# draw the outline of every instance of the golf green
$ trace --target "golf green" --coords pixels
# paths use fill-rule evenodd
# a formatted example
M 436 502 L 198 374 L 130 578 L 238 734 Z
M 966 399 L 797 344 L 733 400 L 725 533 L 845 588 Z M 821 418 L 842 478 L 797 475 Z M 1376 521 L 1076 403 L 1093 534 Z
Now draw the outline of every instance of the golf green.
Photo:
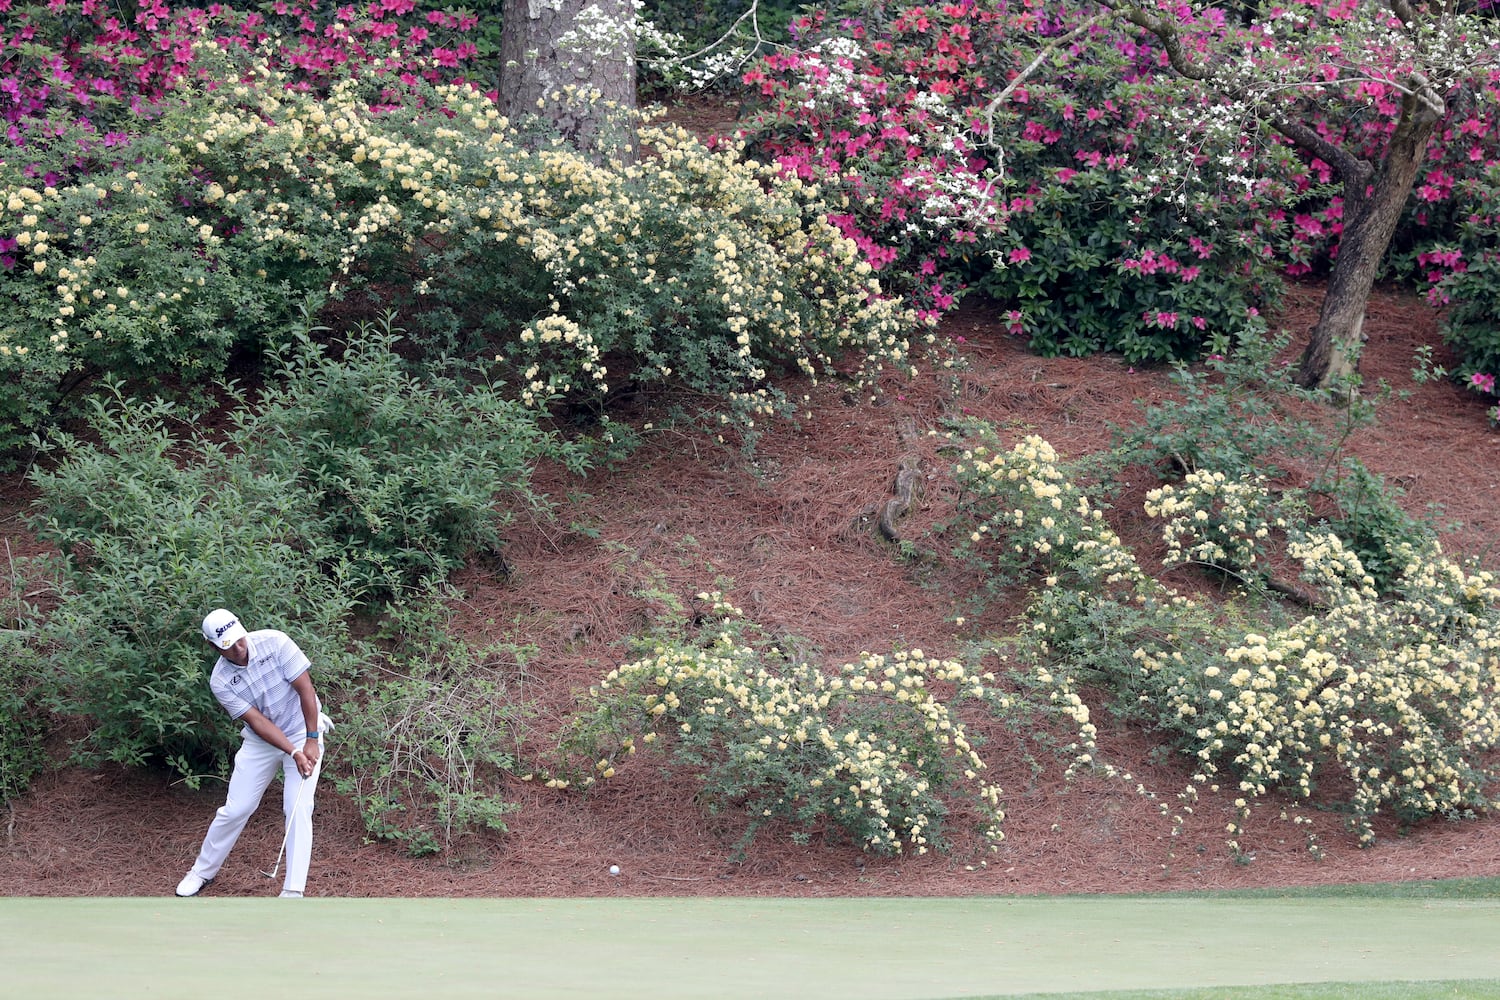
M 1189 898 L 1167 897 L 552 900 L 328 899 L 11 899 L 0 901 L 0 981 L 12 997 L 258 997 L 271 993 L 313 997 L 724 998 L 936 998 L 1040 992 L 1328 982 L 1500 979 L 1500 900 Z

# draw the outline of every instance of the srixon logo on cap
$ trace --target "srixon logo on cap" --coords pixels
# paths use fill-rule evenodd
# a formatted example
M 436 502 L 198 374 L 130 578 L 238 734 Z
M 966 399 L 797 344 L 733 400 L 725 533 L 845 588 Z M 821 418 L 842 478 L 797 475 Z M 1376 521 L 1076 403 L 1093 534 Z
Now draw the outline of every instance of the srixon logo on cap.
M 215 629 L 215 637 L 221 639 L 224 633 L 230 629 L 238 625 L 237 619 L 232 618 Z

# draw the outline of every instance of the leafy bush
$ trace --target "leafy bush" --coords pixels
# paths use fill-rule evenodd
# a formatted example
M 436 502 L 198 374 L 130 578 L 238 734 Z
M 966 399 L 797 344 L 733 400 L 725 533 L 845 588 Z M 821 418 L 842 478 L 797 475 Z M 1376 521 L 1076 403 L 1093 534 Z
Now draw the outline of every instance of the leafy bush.
M 164 134 L 142 134 L 133 143 L 131 160 L 99 166 L 78 183 L 39 189 L 27 181 L 15 160 L 0 164 L 0 199 L 19 209 L 10 219 L 22 228 L 9 241 L 26 260 L 0 270 L 0 364 L 17 375 L 0 393 L 0 446 L 14 447 L 76 379 L 98 374 L 140 382 L 178 375 L 187 384 L 219 374 L 236 345 L 252 348 L 289 335 L 297 327 L 302 307 L 316 307 L 326 292 L 328 274 L 254 234 L 230 234 L 240 223 L 182 207 L 201 186 L 191 165 Z
M 26 643 L 27 629 L 36 612 L 23 596 L 31 588 L 29 563 L 11 559 L 7 565 L 9 596 L 5 614 L 0 620 L 0 806 L 25 792 L 44 764 L 43 740 L 46 732 L 40 687 L 44 667 Z
M 739 160 L 732 150 L 711 152 L 682 129 L 646 129 L 640 135 L 654 153 L 624 172 L 599 168 L 568 152 L 545 153 L 532 166 L 543 192 L 516 195 L 515 206 L 537 206 L 521 239 L 530 248 L 522 274 L 542 286 L 543 299 L 527 299 L 535 291 L 494 286 L 493 273 L 470 269 L 463 276 L 492 285 L 465 291 L 463 300 L 486 301 L 527 318 L 507 358 L 524 371 L 523 397 L 563 392 L 598 400 L 622 381 L 689 388 L 712 414 L 727 408 L 752 435 L 755 420 L 786 409 L 780 391 L 766 380 L 775 371 L 798 370 L 819 378 L 844 372 L 858 377 L 872 375 L 887 365 L 905 368 L 911 316 L 882 292 L 856 247 L 825 220 L 825 208 L 808 186 Z M 489 242 L 506 238 L 479 230 L 477 239 Z
M 1004 233 L 994 239 L 995 266 L 978 281 L 978 287 L 1006 308 L 1011 330 L 1039 354 L 1080 356 L 1108 350 L 1135 364 L 1193 358 L 1209 347 L 1254 334 L 1260 308 L 1275 300 L 1279 284 L 1247 219 L 1236 218 L 1238 206 L 1203 193 L 1187 207 L 1174 201 L 1161 182 L 1130 171 L 1024 162 L 1033 144 L 1022 143 L 1009 167 L 1013 179 L 1025 178 L 1024 167 L 1055 176 L 1052 183 L 1037 184 L 1014 197 Z M 1069 90 L 1054 97 L 1058 101 L 1076 99 Z M 1047 159 L 1063 159 L 1061 151 L 1047 150 Z M 1063 150 L 1088 139 L 1059 142 Z
M 1263 563 L 1270 533 L 1288 527 L 1260 476 L 1236 480 L 1217 472 L 1202 470 L 1187 473 L 1180 487 L 1165 486 L 1147 493 L 1146 515 L 1164 520 L 1163 535 L 1167 550 L 1163 561 L 1166 566 L 1194 563 L 1245 577 L 1260 570 L 1256 563 Z
M 1123 558 L 1117 535 L 1104 519 L 1104 509 L 1069 479 L 1050 443 L 1033 434 L 1002 454 L 992 428 L 980 420 L 963 422 L 962 434 L 975 440 L 964 450 L 953 472 L 962 492 L 957 507 L 973 526 L 957 547 L 957 554 L 966 559 L 979 561 L 1000 585 L 1009 585 L 1025 576 L 1039 561 L 1059 568 L 1078 587 L 1143 580 L 1132 559 Z M 1026 494 L 1026 503 L 1007 503 L 1018 491 Z M 1049 576 L 1049 587 L 1058 581 Z
M 301 530 L 322 539 L 340 555 L 342 585 L 359 601 L 385 601 L 422 588 L 425 581 L 444 579 L 474 553 L 498 554 L 502 541 L 498 531 L 512 520 L 516 507 L 546 515 L 549 501 L 529 485 L 536 464 L 553 458 L 580 474 L 587 464 L 584 449 L 540 428 L 535 411 L 503 398 L 495 385 L 465 382 L 430 371 L 419 377 L 406 372 L 396 349 L 401 338 L 389 314 L 380 325 L 360 324 L 337 357 L 306 334 L 275 354 L 273 370 L 253 409 L 242 398 L 232 443 L 254 467 L 306 496 L 315 520 Z
M 1471 389 L 1492 400 L 1497 397 L 1496 380 L 1500 373 L 1500 253 L 1495 250 L 1495 233 L 1500 221 L 1500 165 L 1492 165 L 1486 173 L 1461 185 L 1469 212 L 1458 228 L 1456 245 L 1438 246 L 1420 256 L 1421 263 L 1432 269 L 1428 276 L 1436 282 L 1429 298 L 1436 304 L 1447 306 L 1443 321 L 1443 335 L 1457 356 L 1456 373 Z M 1491 422 L 1500 423 L 1500 404 L 1490 409 Z
M 520 393 L 538 406 L 560 393 L 597 407 L 624 382 L 688 387 L 715 414 L 726 406 L 749 428 L 755 418 L 787 407 L 767 380 L 776 368 L 823 374 L 904 364 L 910 317 L 881 291 L 852 244 L 828 224 L 812 190 L 721 153 L 711 154 L 682 131 L 643 131 L 653 153 L 631 168 L 598 164 L 564 147 L 527 145 L 488 98 L 471 88 L 342 79 L 322 94 L 292 90 L 262 63 L 250 63 L 243 83 L 218 88 L 182 81 L 156 119 L 142 122 L 132 150 L 150 163 L 123 162 L 46 188 L 0 172 L 0 201 L 25 228 L 26 247 L 14 248 L 0 277 L 0 367 L 27 375 L 0 416 L 22 430 L 41 417 L 29 393 L 51 402 L 69 372 L 196 377 L 220 369 L 232 345 L 254 349 L 290 337 L 297 313 L 344 295 L 402 310 L 414 345 L 431 353 L 503 354 L 521 374 Z
M 789 822 L 799 843 L 829 825 L 871 852 L 890 854 L 944 847 L 943 824 L 955 796 L 970 802 L 985 817 L 981 833 L 993 845 L 1001 839 L 1000 789 L 978 776 L 985 766 L 953 712 L 957 701 L 974 698 L 1005 702 L 960 663 L 929 658 L 920 650 L 868 655 L 829 674 L 806 663 L 791 662 L 717 592 L 698 595 L 707 604 L 702 635 L 685 634 L 681 623 L 658 640 L 645 642 L 646 656 L 611 671 L 590 693 L 563 744 L 573 758 L 587 760 L 577 779 L 553 779 L 553 784 L 587 786 L 615 776 L 616 762 L 644 747 L 661 746 L 664 755 L 690 773 L 698 799 L 710 813 L 738 814 L 746 825 L 738 847 L 742 851 L 769 822 Z
M 28 655 L 21 630 L 11 627 L 0 630 L 0 805 L 24 793 L 41 769 L 44 759 L 42 742 L 45 731 L 41 715 L 40 699 L 36 695 L 37 681 L 32 672 L 35 665 Z
M 856 20 L 810 15 L 794 23 L 799 49 L 769 55 L 743 76 L 754 102 L 742 128 L 753 144 L 789 172 L 829 188 L 837 223 L 928 317 L 950 309 L 969 280 L 1008 309 L 1013 329 L 1043 353 L 1083 354 L 1110 348 L 1137 362 L 1191 356 L 1212 338 L 1230 338 L 1253 323 L 1253 310 L 1275 296 L 1267 205 L 1275 195 L 1240 149 L 1206 146 L 1182 164 L 1178 137 L 1160 115 L 1165 104 L 1199 105 L 1198 95 L 1179 81 L 1154 87 L 1139 43 L 1101 27 L 1084 36 L 1069 61 L 1050 61 L 1006 102 L 992 104 L 1000 84 L 1034 68 L 1034 48 L 1069 30 L 1076 15 L 1062 10 L 1042 21 L 1032 9 L 978 4 L 864 9 Z
M 500 798 L 498 778 L 512 769 L 524 743 L 522 725 L 530 711 L 511 696 L 509 680 L 523 671 L 530 650 L 501 642 L 475 649 L 450 636 L 453 623 L 435 591 L 394 610 L 385 630 L 402 636 L 394 651 L 346 692 L 329 753 L 338 757 L 333 786 L 357 802 L 370 835 L 400 843 L 415 857 L 446 851 L 456 838 L 482 829 L 505 832 L 504 816 L 519 807 Z
M 1114 443 L 1107 461 L 1115 468 L 1138 463 L 1152 467 L 1162 479 L 1172 479 L 1192 471 L 1206 470 L 1237 478 L 1256 473 L 1275 478 L 1282 470 L 1276 465 L 1288 454 L 1306 454 L 1320 446 L 1327 438 L 1305 420 L 1289 415 L 1285 403 L 1313 398 L 1312 394 L 1296 385 L 1289 367 L 1275 361 L 1287 343 L 1286 333 L 1273 336 L 1249 336 L 1240 341 L 1233 352 L 1211 356 L 1200 366 L 1174 365 L 1171 379 L 1181 398 L 1161 401 L 1146 408 L 1139 423 L 1127 428 L 1113 428 Z
M 1494 665 L 1500 661 L 1500 589 L 1491 573 L 1468 571 L 1444 559 L 1438 546 L 1399 545 L 1395 596 L 1382 600 L 1356 556 L 1332 532 L 1288 530 L 1284 554 L 1318 595 L 1318 611 L 1287 619 L 1267 604 L 1258 619 L 1233 606 L 1207 607 L 1176 594 L 1147 577 L 1112 532 L 1097 526 L 1093 505 L 1046 443 L 1033 437 L 1008 450 L 971 449 L 956 468 L 979 526 L 968 543 L 973 557 L 1047 573 L 1027 612 L 1031 622 L 1018 653 L 1064 697 L 1095 684 L 1112 691 L 1115 712 L 1165 731 L 1197 768 L 1183 798 L 1192 799 L 1197 786 L 1227 777 L 1238 782 L 1242 819 L 1255 799 L 1274 789 L 1343 807 L 1362 840 L 1373 840 L 1373 816 L 1389 809 L 1406 821 L 1486 810 L 1500 777 L 1491 752 L 1500 742 L 1500 690 Z M 1215 494 L 1199 490 L 1195 510 L 1171 510 L 1168 528 L 1188 527 L 1183 551 L 1223 543 L 1225 523 L 1214 524 Z M 1230 549 L 1252 549 L 1265 541 L 1258 533 L 1268 525 L 1246 519 Z M 1011 536 L 984 526 L 1005 524 L 1019 529 Z
M 1107 480 L 1129 463 L 1149 464 L 1163 480 L 1179 481 L 1213 499 L 1207 507 L 1174 495 L 1174 489 L 1159 491 L 1152 503 L 1175 509 L 1185 503 L 1190 510 L 1215 508 L 1247 484 L 1254 488 L 1239 494 L 1238 502 L 1251 503 L 1257 510 L 1241 510 L 1221 525 L 1241 533 L 1247 523 L 1307 522 L 1311 505 L 1320 511 L 1322 523 L 1355 551 L 1382 591 L 1392 588 L 1405 559 L 1398 554 L 1408 547 L 1423 549 L 1436 537 L 1430 521 L 1408 514 L 1400 504 L 1400 492 L 1342 450 L 1352 431 L 1373 419 L 1373 404 L 1362 398 L 1352 398 L 1330 420 L 1326 408 L 1311 407 L 1312 419 L 1294 414 L 1286 403 L 1316 403 L 1316 392 L 1295 385 L 1289 366 L 1275 362 L 1287 343 L 1285 335 L 1248 340 L 1229 357 L 1214 355 L 1201 368 L 1178 364 L 1172 376 L 1183 397 L 1147 406 L 1139 426 L 1115 430 L 1115 445 L 1104 458 L 1093 460 Z M 1280 489 L 1274 501 L 1259 502 L 1265 483 L 1287 474 L 1282 466 L 1290 457 L 1316 467 L 1310 482 L 1300 489 Z M 1222 545 L 1233 540 L 1224 535 L 1199 553 L 1215 556 L 1203 561 L 1232 572 L 1249 567 L 1242 560 L 1261 550 L 1257 542 L 1235 559 Z M 1210 513 L 1211 523 L 1222 524 L 1219 515 Z
M 200 81 L 252 80 L 238 96 L 297 88 L 319 94 L 348 75 L 396 84 L 401 73 L 436 81 L 454 75 L 475 46 L 458 38 L 476 24 L 473 16 L 423 10 L 421 25 L 400 23 L 414 8 L 404 0 L 362 12 L 343 7 L 335 16 L 293 3 L 248 13 L 226 7 L 173 9 L 161 1 L 123 18 L 114 7 L 85 0 L 20 1 L 7 7 L 0 107 L 9 127 L 0 144 L 0 372 L 0 461 L 46 423 L 80 381 L 101 374 L 118 379 L 180 378 L 185 384 L 218 374 L 236 344 L 255 350 L 294 331 L 301 307 L 317 308 L 331 284 L 326 247 L 343 245 L 337 209 L 328 213 L 308 187 L 294 134 L 300 126 L 279 127 L 273 110 L 258 122 L 268 128 L 246 162 L 213 160 L 214 134 L 235 132 L 197 90 Z M 259 55 L 259 69 L 242 65 L 241 51 Z M 232 179 L 243 174 L 250 183 L 238 192 Z
M 58 605 L 27 635 L 34 652 L 47 665 L 44 692 L 54 711 L 86 717 L 91 728 L 76 748 L 80 761 L 166 764 L 194 782 L 202 775 L 226 773 L 238 730 L 212 697 L 206 679 L 213 655 L 201 639 L 201 617 L 216 606 L 229 606 L 255 627 L 284 627 L 308 653 L 321 684 L 335 685 L 349 670 L 343 620 L 352 605 L 337 575 L 336 554 L 304 531 L 313 520 L 307 496 L 289 479 L 268 474 L 246 459 L 189 434 L 178 435 L 169 428 L 177 416 L 170 403 L 130 401 L 117 395 L 92 404 L 96 448 L 63 435 L 58 446 L 66 452 L 51 471 L 36 467 L 29 477 L 39 492 L 32 524 L 40 539 L 57 546 Z
M 1332 465 L 1328 474 L 1309 487 L 1309 492 L 1326 496 L 1334 505 L 1324 524 L 1358 559 L 1382 594 L 1399 588 L 1411 552 L 1427 552 L 1436 542 L 1436 531 L 1431 520 L 1418 517 L 1407 512 L 1400 502 L 1402 492 L 1351 455 Z

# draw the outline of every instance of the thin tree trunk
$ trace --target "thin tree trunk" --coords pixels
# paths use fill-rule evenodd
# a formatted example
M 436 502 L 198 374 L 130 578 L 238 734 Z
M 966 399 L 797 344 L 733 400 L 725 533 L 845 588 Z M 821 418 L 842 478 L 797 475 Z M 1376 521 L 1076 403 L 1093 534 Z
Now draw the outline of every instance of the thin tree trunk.
M 1297 381 L 1301 386 L 1327 388 L 1357 372 L 1365 312 L 1375 280 L 1421 166 L 1430 138 L 1441 115 L 1441 101 L 1422 87 L 1405 98 L 1402 114 L 1371 187 L 1365 191 L 1367 172 L 1344 177 L 1345 221 L 1335 264 L 1330 276 L 1319 316 L 1301 360 Z

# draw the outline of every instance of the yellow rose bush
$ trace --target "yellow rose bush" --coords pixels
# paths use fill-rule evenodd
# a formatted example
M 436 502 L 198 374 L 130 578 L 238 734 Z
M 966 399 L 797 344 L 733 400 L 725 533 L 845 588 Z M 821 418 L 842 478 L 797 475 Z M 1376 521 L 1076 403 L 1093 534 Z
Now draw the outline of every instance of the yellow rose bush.
M 1113 712 L 1162 732 L 1192 761 L 1193 773 L 1183 799 L 1194 799 L 1197 785 L 1236 783 L 1242 820 L 1254 801 L 1271 793 L 1344 810 L 1362 841 L 1373 841 L 1376 816 L 1387 811 L 1403 822 L 1476 813 L 1491 808 L 1499 779 L 1494 756 L 1500 733 L 1500 591 L 1493 574 L 1454 564 L 1435 543 L 1397 547 L 1402 568 L 1392 589 L 1383 593 L 1340 537 L 1319 527 L 1287 529 L 1284 552 L 1316 599 L 1311 610 L 1236 599 L 1217 605 L 1186 599 L 1144 574 L 1051 447 L 1035 436 L 1000 451 L 991 435 L 964 453 L 955 470 L 974 529 L 962 550 L 993 568 L 1027 569 L 1034 593 L 1016 658 L 1051 688 L 1050 700 L 1072 700 L 1089 684 L 1111 692 Z M 1257 484 L 1229 481 L 1202 470 L 1183 488 L 1152 491 L 1147 511 L 1164 520 L 1168 547 L 1176 558 L 1248 568 L 1262 545 L 1282 530 Z M 1094 732 L 1082 729 L 1084 748 Z
M 698 595 L 709 606 L 701 636 L 680 630 L 650 646 L 641 657 L 612 670 L 591 690 L 564 744 L 573 756 L 575 777 L 551 782 L 586 788 L 613 777 L 621 760 L 644 748 L 657 749 L 691 778 L 695 797 L 713 813 L 738 813 L 745 821 L 741 850 L 770 822 L 790 823 L 794 839 L 805 843 L 813 833 L 838 830 L 867 851 L 883 854 L 922 853 L 945 847 L 944 822 L 958 797 L 981 817 L 981 837 L 993 846 L 1002 839 L 1001 788 L 983 779 L 986 767 L 954 710 L 959 701 L 979 698 L 1001 706 L 1008 700 L 960 663 L 928 656 L 921 650 L 867 653 L 831 672 L 793 661 L 762 639 L 719 592 Z
M 912 314 L 885 295 L 855 246 L 830 225 L 816 189 L 740 158 L 736 150 L 710 151 L 680 129 L 642 128 L 642 152 L 634 164 L 596 163 L 567 147 L 521 134 L 473 87 L 345 79 L 315 95 L 259 61 L 230 65 L 226 53 L 203 52 L 202 61 L 227 60 L 212 83 L 182 81 L 173 99 L 118 151 L 95 144 L 98 160 L 84 173 L 59 163 L 45 186 L 0 158 L 0 239 L 15 240 L 16 266 L 0 273 L 0 371 L 19 376 L 0 402 L 0 446 L 25 435 L 72 377 L 218 374 L 232 350 L 280 344 L 331 299 L 345 298 L 357 308 L 398 311 L 412 342 L 428 351 L 506 362 L 500 371 L 528 403 L 542 407 L 561 394 L 596 407 L 622 385 L 665 384 L 717 415 L 727 407 L 742 428 L 787 406 L 768 380 L 778 370 L 872 376 L 885 365 L 906 366 Z

